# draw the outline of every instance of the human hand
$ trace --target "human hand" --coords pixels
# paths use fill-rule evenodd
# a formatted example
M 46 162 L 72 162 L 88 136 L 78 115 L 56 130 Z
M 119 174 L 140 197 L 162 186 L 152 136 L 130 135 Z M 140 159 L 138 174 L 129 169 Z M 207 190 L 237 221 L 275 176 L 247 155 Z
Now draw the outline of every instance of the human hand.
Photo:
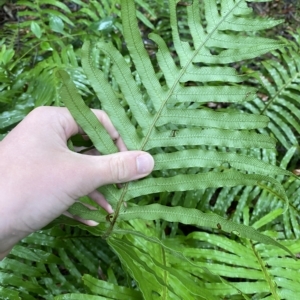
M 112 209 L 101 194 L 95 189 L 106 184 L 127 182 L 146 176 L 152 171 L 154 164 L 153 158 L 147 153 L 140 151 L 128 151 L 118 133 L 105 113 L 99 110 L 93 111 L 112 138 L 121 152 L 115 154 L 100 156 L 85 155 L 70 151 L 67 146 L 67 140 L 72 136 L 78 133 L 84 134 L 76 123 L 67 109 L 52 107 L 42 107 L 35 109 L 0 142 L 0 167 L 2 171 L 0 185 L 1 198 L 0 203 L 0 259 L 5 256 L 16 243 L 29 234 L 41 228 L 63 213 L 80 197 L 88 195 L 97 203 L 110 213 L 112 213 Z

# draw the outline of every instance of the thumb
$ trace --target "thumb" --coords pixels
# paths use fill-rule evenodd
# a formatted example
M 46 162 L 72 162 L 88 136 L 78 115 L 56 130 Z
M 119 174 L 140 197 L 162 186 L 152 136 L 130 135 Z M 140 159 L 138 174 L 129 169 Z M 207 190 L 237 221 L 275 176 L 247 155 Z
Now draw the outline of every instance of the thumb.
M 92 186 L 89 187 L 90 191 L 89 192 L 103 185 L 115 183 L 122 183 L 138 179 L 147 176 L 153 170 L 154 164 L 154 160 L 150 154 L 142 151 L 126 151 L 113 154 L 100 156 L 80 155 L 82 159 L 82 163 L 84 164 L 82 171 L 84 172 L 83 177 L 87 179 Z

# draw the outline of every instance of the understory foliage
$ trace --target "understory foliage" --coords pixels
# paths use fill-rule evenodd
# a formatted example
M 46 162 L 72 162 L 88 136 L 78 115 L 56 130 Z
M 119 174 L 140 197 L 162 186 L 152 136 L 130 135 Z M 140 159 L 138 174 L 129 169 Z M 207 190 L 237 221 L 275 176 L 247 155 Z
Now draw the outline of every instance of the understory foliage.
M 256 17 L 245 0 L 198 1 L 180 2 L 175 0 L 146 2 L 142 1 L 74 1 L 70 2 L 46 1 L 33 2 L 20 1 L 19 23 L 6 27 L 7 31 L 24 30 L 22 41 L 30 40 L 34 46 L 19 50 L 17 42 L 4 36 L 1 42 L 0 63 L 1 88 L 0 92 L 2 112 L 0 124 L 3 136 L 33 108 L 42 105 L 66 106 L 79 124 L 89 136 L 91 141 L 84 141 L 78 136 L 69 141 L 70 150 L 75 146 L 94 147 L 104 154 L 115 153 L 117 148 L 89 108 L 101 108 L 107 112 L 129 150 L 142 150 L 150 152 L 156 161 L 153 173 L 144 179 L 118 186 L 112 185 L 98 188 L 113 207 L 114 213 L 109 215 L 85 196 L 70 208 L 69 213 L 100 223 L 95 227 L 88 227 L 64 216 L 20 242 L 0 265 L 0 294 L 3 299 L 267 299 L 296 299 L 300 292 L 299 264 L 300 243 L 299 211 L 300 207 L 299 182 L 296 176 L 299 153 L 299 115 L 300 33 L 294 33 L 294 41 L 267 39 L 255 33 L 275 27 L 280 21 Z M 241 61 L 252 61 L 260 70 L 255 72 L 248 68 L 246 74 L 238 73 L 234 66 Z M 82 203 L 94 205 L 96 210 L 89 210 Z M 34 58 L 26 54 L 34 49 L 37 54 Z M 265 59 L 264 54 L 272 52 L 272 59 Z M 256 63 L 259 56 L 262 64 Z M 28 64 L 35 66 L 28 70 Z

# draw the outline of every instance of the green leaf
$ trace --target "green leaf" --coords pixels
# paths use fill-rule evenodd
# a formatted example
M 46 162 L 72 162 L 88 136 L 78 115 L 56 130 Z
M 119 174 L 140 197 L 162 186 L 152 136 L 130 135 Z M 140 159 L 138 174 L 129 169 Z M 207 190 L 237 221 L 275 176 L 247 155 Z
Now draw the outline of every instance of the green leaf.
M 212 150 L 192 149 L 190 150 L 186 150 L 178 151 L 170 153 L 162 153 L 154 155 L 155 161 L 155 165 L 154 169 L 159 170 L 167 168 L 189 168 L 193 167 L 212 168 L 223 166 L 227 164 L 236 169 L 247 171 L 250 173 L 253 172 L 259 172 L 264 175 L 275 174 L 282 175 L 295 176 L 291 172 L 273 165 L 266 163 L 254 157 L 247 156 L 234 153 L 223 153 Z M 201 160 L 199 159 L 201 156 Z
M 64 28 L 64 24 L 62 20 L 57 16 L 52 15 L 51 17 L 50 15 L 50 19 L 49 24 L 52 31 L 59 33 L 63 33 Z
M 114 152 L 117 152 L 117 148 L 103 126 L 92 111 L 86 106 L 81 97 L 77 92 L 74 84 L 71 80 L 69 76 L 65 71 L 59 70 L 56 75 L 61 79 L 62 85 L 60 90 L 61 98 L 77 122 L 93 142 L 96 148 L 100 153 L 107 154 Z
M 283 210 L 279 208 L 275 210 L 270 212 L 270 213 L 266 215 L 258 221 L 253 224 L 252 227 L 256 229 L 257 229 L 269 223 L 279 216 L 283 213 Z
M 235 234 L 239 236 L 251 239 L 266 244 L 271 244 L 280 247 L 294 257 L 294 254 L 288 249 L 271 238 L 260 233 L 251 227 L 240 224 L 236 224 L 217 215 L 212 213 L 204 213 L 199 210 L 180 207 L 168 207 L 157 204 L 152 204 L 150 205 L 141 207 L 137 206 L 127 208 L 119 213 L 119 219 L 124 220 L 136 219 L 153 220 L 162 219 L 171 222 L 180 222 L 184 224 L 203 226 L 207 226 L 213 228 L 220 229 L 226 232 Z
M 226 33 L 228 20 L 235 20 L 237 32 L 248 30 L 243 24 L 248 24 L 250 12 L 245 2 L 224 4 L 219 15 L 216 4 L 205 0 L 205 10 L 207 21 L 206 32 L 195 12 L 199 10 L 199 4 L 196 0 L 187 9 L 188 24 L 193 40 L 193 47 L 180 39 L 177 23 L 177 1 L 170 0 L 169 5 L 174 47 L 179 59 L 179 66 L 163 39 L 154 33 L 149 36 L 158 45 L 157 61 L 165 80 L 159 80 L 142 40 L 136 20 L 134 3 L 125 1 L 121 4 L 124 37 L 134 67 L 138 75 L 138 80 L 133 77 L 130 64 L 112 44 L 102 41 L 96 45 L 100 52 L 109 58 L 112 63 L 111 75 L 118 85 L 113 87 L 102 70 L 95 67 L 95 46 L 89 42 L 84 43 L 82 54 L 83 68 L 93 87 L 104 109 L 110 117 L 130 150 L 138 149 L 156 152 L 160 148 L 168 149 L 165 154 L 154 154 L 156 164 L 155 169 L 165 173 L 136 182 L 126 184 L 123 189 L 117 189 L 113 186 L 101 187 L 101 192 L 115 209 L 115 213 L 110 218 L 112 228 L 124 211 L 123 202 L 145 195 L 162 192 L 194 191 L 202 189 L 243 185 L 252 186 L 257 185 L 283 202 L 285 206 L 284 212 L 288 210 L 288 199 L 283 188 L 274 177 L 278 174 L 291 176 L 291 173 L 265 163 L 248 155 L 237 154 L 230 149 L 248 149 L 257 148 L 274 149 L 275 140 L 264 134 L 259 134 L 253 130 L 268 125 L 265 117 L 246 114 L 238 116 L 238 112 L 213 111 L 197 105 L 208 101 L 219 102 L 246 102 L 254 99 L 254 89 L 235 85 L 243 80 L 232 68 L 222 66 L 223 64 L 256 56 L 257 52 L 264 53 L 280 46 L 277 41 L 252 37 L 243 38 L 244 48 L 236 46 L 241 42 L 241 38 Z M 186 174 L 181 170 L 189 167 L 205 169 L 194 170 L 196 174 Z M 176 176 L 164 175 L 169 174 L 171 169 L 178 169 Z M 75 120 L 81 113 L 75 107 L 73 114 Z M 125 109 L 128 104 L 134 120 L 130 116 Z M 254 28 L 259 29 L 259 22 L 253 20 Z M 125 105 L 121 102 L 119 90 L 125 99 Z M 208 65 L 202 68 L 196 65 L 204 62 Z M 212 53 L 214 48 L 220 48 L 219 53 Z M 141 84 L 146 92 L 146 98 L 141 91 Z M 207 149 L 192 149 L 205 145 Z M 97 212 L 94 212 L 91 217 L 97 219 Z M 260 29 L 264 29 L 267 23 L 263 22 Z M 219 151 L 223 147 L 227 147 L 228 151 Z M 214 146 L 219 147 L 215 151 L 210 149 Z M 79 100 L 73 96 L 73 103 Z M 187 81 L 194 84 L 184 85 Z M 210 172 L 206 168 L 214 168 Z M 68 90 L 74 89 L 69 85 Z
M 139 196 L 164 191 L 181 191 L 203 189 L 211 187 L 230 186 L 235 186 L 239 185 L 239 181 L 243 179 L 243 185 L 247 185 L 251 186 L 258 185 L 271 192 L 285 203 L 285 210 L 288 209 L 288 199 L 282 186 L 273 178 L 265 176 L 253 174 L 245 174 L 233 170 L 229 170 L 224 172 L 211 172 L 195 174 L 188 174 L 178 175 L 171 177 L 170 176 L 167 182 L 163 177 L 159 178 L 151 178 L 145 179 L 134 184 L 130 184 L 130 187 L 127 193 L 128 194 L 122 198 L 126 201 Z M 276 187 L 276 191 L 262 184 L 263 181 L 272 182 Z M 119 190 L 119 195 L 122 193 Z
M 109 243 L 117 253 L 122 263 L 134 279 L 142 278 L 145 280 L 138 280 L 139 287 L 145 299 L 159 299 L 158 297 L 162 291 L 162 287 L 153 273 L 147 266 L 144 262 L 140 260 L 136 254 L 131 252 L 131 256 L 128 250 L 123 244 L 118 242 L 118 241 L 113 239 L 109 239 Z M 151 281 L 151 285 L 147 284 Z
M 71 12 L 67 5 L 66 6 L 63 2 L 52 0 L 39 0 L 39 3 L 42 5 L 48 5 L 55 6 L 67 13 L 71 13 Z
M 103 296 L 116 299 L 121 299 L 119 300 L 125 299 L 132 300 L 137 299 L 141 299 L 141 293 L 132 289 L 115 285 L 107 282 L 96 279 L 91 276 L 86 274 L 83 277 L 84 284 L 94 293 Z
M 113 31 L 115 27 L 114 25 L 116 21 L 116 20 L 114 17 L 110 16 L 96 22 L 93 22 L 90 26 L 91 29 L 94 30 L 101 31 L 106 34 L 107 34 Z
M 32 21 L 31 24 L 30 29 L 31 27 L 31 30 L 35 35 L 37 38 L 41 38 L 42 34 L 42 31 L 38 23 L 34 21 Z
M 21 299 L 18 292 L 17 291 L 13 291 L 9 289 L 1 287 L 0 288 L 0 295 L 4 298 L 2 299 L 15 300 L 21 300 Z
M 40 46 L 42 50 L 47 51 L 53 51 L 53 49 L 50 44 L 51 43 L 46 42 L 42 42 Z
M 128 118 L 124 109 L 120 109 L 120 102 L 115 92 L 107 81 L 103 72 L 95 68 L 94 64 L 91 60 L 91 55 L 92 47 L 90 43 L 86 42 L 83 46 L 82 50 L 84 55 L 82 60 L 83 68 L 91 82 L 92 85 L 100 101 L 104 100 L 103 101 L 103 107 L 106 112 L 110 115 L 112 120 L 114 124 L 119 124 L 120 121 L 123 126 L 118 126 L 118 130 L 120 134 L 123 138 L 127 137 L 126 142 L 126 147 L 131 150 L 139 148 L 140 140 L 136 132 L 136 129 L 131 123 Z M 130 80 L 131 74 L 125 68 L 126 64 L 123 59 L 119 54 L 117 58 L 121 58 L 123 63 L 122 68 L 127 71 L 125 75 L 126 77 L 123 76 L 124 80 Z M 132 89 L 132 85 L 127 85 L 127 91 L 132 97 L 133 100 L 135 95 L 137 98 L 136 89 Z M 141 117 L 145 117 L 144 116 L 143 110 L 138 108 L 138 105 L 134 105 L 133 109 L 139 110 Z M 108 101 L 111 105 L 105 105 Z M 112 50 L 108 47 L 108 51 Z
M 20 262 L 18 263 L 17 261 L 7 258 L 6 259 L 0 262 L 0 268 L 2 269 L 11 270 L 18 269 L 19 274 L 26 275 L 32 277 L 37 277 L 42 276 L 44 272 L 34 267 L 29 267 L 29 266 L 25 264 Z
M 105 222 L 107 213 L 106 213 L 103 211 L 95 210 L 91 210 L 79 202 L 75 202 L 68 210 L 68 212 L 75 216 L 79 216 L 84 219 L 89 220 L 93 220 L 99 222 Z
M 15 276 L 15 275 L 2 272 L 0 272 L 0 284 L 5 286 L 10 285 L 14 287 L 18 287 L 22 286 L 22 288 L 29 292 L 35 293 L 37 294 L 44 295 L 44 289 L 37 283 L 28 281 L 24 281 L 20 275 L 19 276 Z
M 11 61 L 15 54 L 14 50 L 12 49 L 7 49 L 7 48 L 5 44 L 1 47 L 0 58 L 0 64 L 2 64 L 6 65 Z
M 299 103 L 300 99 L 299 94 L 299 82 L 300 78 L 299 65 L 298 60 L 299 62 L 300 33 L 298 32 L 294 37 L 294 41 L 281 39 L 288 46 L 275 52 L 273 52 L 274 58 L 263 62 L 261 70 L 257 77 L 261 84 L 261 91 L 267 101 L 263 101 L 257 97 L 252 103 L 247 103 L 245 106 L 251 110 L 249 111 L 256 111 L 263 115 L 270 117 L 269 129 L 279 141 L 287 150 L 294 145 L 299 145 L 296 133 L 300 134 Z

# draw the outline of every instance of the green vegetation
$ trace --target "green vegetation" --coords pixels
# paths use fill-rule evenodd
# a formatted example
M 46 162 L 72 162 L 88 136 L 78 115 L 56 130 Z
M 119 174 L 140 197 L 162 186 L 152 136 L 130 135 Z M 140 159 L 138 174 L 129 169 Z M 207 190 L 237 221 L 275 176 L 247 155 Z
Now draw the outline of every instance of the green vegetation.
M 299 214 L 300 202 L 298 173 L 300 121 L 300 31 L 289 32 L 290 39 L 270 38 L 269 31 L 282 21 L 258 17 L 244 0 L 196 1 L 157 0 L 153 1 L 63 1 L 44 0 L 35 2 L 18 1 L 10 6 L 18 9 L 17 20 L 3 24 L 1 30 L 0 74 L 1 78 L 0 99 L 0 128 L 2 137 L 33 108 L 42 105 L 66 106 L 100 152 L 106 154 L 118 151 L 88 108 L 102 108 L 108 113 L 128 148 L 149 151 L 155 159 L 155 171 L 147 178 L 118 187 L 113 185 L 99 188 L 114 208 L 114 214 L 108 215 L 99 207 L 92 212 L 78 202 L 69 209 L 72 214 L 101 222 L 98 227 L 89 227 L 62 216 L 44 229 L 31 235 L 20 242 L 0 265 L 0 299 L 289 299 L 296 299 L 300 291 L 299 267 L 300 237 Z M 77 147 L 87 144 L 76 137 L 69 142 Z M 95 205 L 87 196 L 79 201 Z M 247 1 L 256 7 L 258 1 Z

